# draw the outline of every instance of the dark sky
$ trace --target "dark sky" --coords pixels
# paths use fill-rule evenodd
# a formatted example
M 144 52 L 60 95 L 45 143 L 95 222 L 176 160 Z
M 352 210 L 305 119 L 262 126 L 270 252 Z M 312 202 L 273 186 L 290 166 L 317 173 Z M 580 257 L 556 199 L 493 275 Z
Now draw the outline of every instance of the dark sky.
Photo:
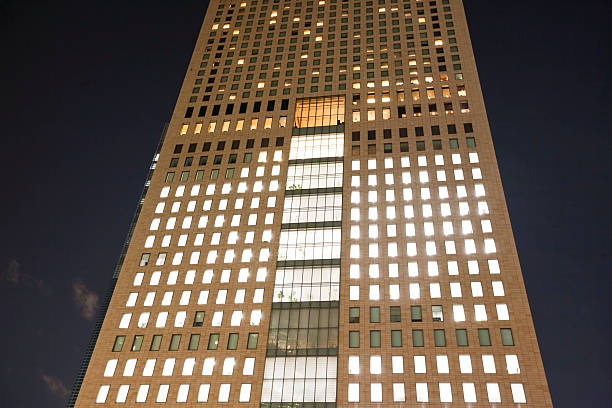
M 12 1 L 0 0 L 0 104 L 1 160 L 0 287 L 2 365 L 0 375 L 2 407 L 62 407 L 77 372 L 94 323 L 95 310 L 108 285 L 163 125 L 169 118 L 205 12 L 206 1 Z M 469 24 L 500 167 L 544 363 L 556 407 L 595 406 L 612 398 L 611 359 L 607 342 L 612 336 L 610 313 L 611 277 L 610 159 L 612 130 L 610 21 L 612 2 L 517 1 L 501 2 L 466 0 Z

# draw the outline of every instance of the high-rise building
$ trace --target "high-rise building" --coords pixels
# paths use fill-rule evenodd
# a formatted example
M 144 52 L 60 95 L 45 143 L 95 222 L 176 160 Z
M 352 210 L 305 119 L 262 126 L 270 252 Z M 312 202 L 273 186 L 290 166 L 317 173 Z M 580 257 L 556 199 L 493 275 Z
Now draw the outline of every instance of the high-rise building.
M 513 238 L 461 0 L 211 0 L 172 118 L 165 130 L 115 274 L 109 298 L 68 405 L 82 407 L 109 406 L 220 406 L 285 408 L 375 407 L 381 405 L 431 407 L 552 406 Z

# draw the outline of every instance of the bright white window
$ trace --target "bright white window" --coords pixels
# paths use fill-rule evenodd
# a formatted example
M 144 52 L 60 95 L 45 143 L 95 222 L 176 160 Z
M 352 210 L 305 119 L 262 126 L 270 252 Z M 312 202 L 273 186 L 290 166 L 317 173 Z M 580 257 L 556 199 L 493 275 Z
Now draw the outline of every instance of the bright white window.
M 490 403 L 500 403 L 501 401 L 501 397 L 499 387 L 500 386 L 496 383 L 487 383 L 486 385 L 487 389 L 488 399 Z
M 107 398 L 110 387 L 109 385 L 102 385 L 99 389 L 98 393 L 96 397 L 96 403 L 105 403 Z
M 443 402 L 452 402 L 452 395 L 451 384 L 449 383 L 439 383 L 440 401 Z
M 460 297 L 462 296 L 461 287 L 460 283 L 458 282 L 451 282 L 450 284 L 451 296 L 454 297 Z
M 520 404 L 524 404 L 528 402 L 525 398 L 525 391 L 523 388 L 523 384 L 510 384 L 510 389 L 512 389 L 512 399 L 515 403 Z
M 197 400 L 199 402 L 207 402 L 210 388 L 210 384 L 201 384 L 199 388 Z
M 392 373 L 404 373 L 403 356 L 392 356 Z
M 437 355 L 436 358 L 437 370 L 439 374 L 448 374 L 449 372 L 448 357 L 445 355 Z
M 420 288 L 418 283 L 410 283 L 409 285 L 409 289 L 410 299 L 419 299 L 420 297 Z
M 380 383 L 371 383 L 370 386 L 370 398 L 371 402 L 382 402 L 382 384 Z
M 116 359 L 112 359 L 107 362 L 104 373 L 104 377 L 111 377 L 114 375 L 115 369 L 116 369 L 118 360 Z
M 421 356 L 415 355 L 414 358 L 414 370 L 416 374 L 422 374 L 426 373 L 426 363 L 425 356 Z
M 507 355 L 505 356 L 506 362 L 506 366 L 508 374 L 520 374 L 520 369 L 518 359 L 519 358 L 515 355 Z
M 381 374 L 381 369 L 382 363 L 381 356 L 377 355 L 374 355 L 370 356 L 370 374 Z
M 359 383 L 349 383 L 348 386 L 348 402 L 359 402 Z
M 416 396 L 417 402 L 428 402 L 428 390 L 427 383 L 416 383 Z
M 405 402 L 405 392 L 404 383 L 393 383 L 393 401 L 396 402 Z
M 459 355 L 460 371 L 463 374 L 471 374 L 472 372 L 472 368 L 471 359 L 470 355 Z
M 482 285 L 481 282 L 477 281 L 473 281 L 472 283 L 471 281 L 471 286 L 472 296 L 475 297 L 482 297 L 483 295 Z
M 231 384 L 221 384 L 219 388 L 218 401 L 219 402 L 228 402 L 230 392 Z
M 494 357 L 493 355 L 482 355 L 483 369 L 485 374 L 494 374 L 496 373 L 496 369 Z
M 472 402 L 477 402 L 476 395 L 476 393 L 474 383 L 463 383 L 463 385 L 464 401 L 469 403 Z
M 176 402 L 187 402 L 187 398 L 189 395 L 189 384 L 180 384 L 179 387 L 178 393 L 176 395 Z
M 459 322 L 465 321 L 465 316 L 464 309 L 463 305 L 453 305 L 453 311 L 454 321 Z
M 215 363 L 215 358 L 213 357 L 209 357 L 204 359 L 203 367 L 202 371 L 202 375 L 212 375 Z
M 165 360 L 163 367 L 162 374 L 164 376 L 171 376 L 173 372 L 175 363 L 175 359 L 174 358 L 170 358 Z
M 430 296 L 432 299 L 435 298 L 439 298 L 441 297 L 440 284 L 438 283 L 430 283 Z
M 509 320 L 509 315 L 508 308 L 506 304 L 497 304 L 496 307 L 497 314 L 498 320 Z
M 138 359 L 128 359 L 125 364 L 123 375 L 124 376 L 133 376 L 137 360 Z
M 136 398 L 136 402 L 142 403 L 147 401 L 146 400 L 148 395 L 149 387 L 151 387 L 147 384 L 143 384 L 139 386 L 139 387 Z
M 250 400 L 251 386 L 251 384 L 241 384 L 241 387 L 239 397 L 239 402 L 249 402 Z
M 475 305 L 474 306 L 475 316 L 475 320 L 478 321 L 486 321 L 487 317 L 485 305 L 481 304 L 477 304 Z
M 233 375 L 233 373 L 234 367 L 236 363 L 234 357 L 228 357 L 224 359 L 224 362 L 222 370 L 222 375 Z

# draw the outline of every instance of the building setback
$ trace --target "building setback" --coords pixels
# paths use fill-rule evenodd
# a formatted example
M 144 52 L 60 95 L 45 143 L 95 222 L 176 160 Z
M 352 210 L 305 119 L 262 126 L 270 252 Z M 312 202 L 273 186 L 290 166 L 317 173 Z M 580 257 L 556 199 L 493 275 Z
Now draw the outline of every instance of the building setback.
M 160 143 L 103 311 L 67 406 L 224 406 L 277 408 L 394 407 L 552 407 L 504 197 L 462 3 L 458 0 L 417 1 L 413 0 L 211 0 L 174 112 Z

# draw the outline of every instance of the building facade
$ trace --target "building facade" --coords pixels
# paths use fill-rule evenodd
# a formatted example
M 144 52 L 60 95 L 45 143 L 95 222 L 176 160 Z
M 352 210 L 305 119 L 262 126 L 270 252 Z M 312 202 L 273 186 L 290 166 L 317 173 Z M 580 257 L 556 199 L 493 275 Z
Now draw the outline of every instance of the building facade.
M 513 238 L 461 0 L 211 0 L 173 115 L 160 143 L 100 321 L 68 405 L 80 407 L 111 406 L 220 406 L 313 408 L 395 406 L 444 407 L 552 406 Z

